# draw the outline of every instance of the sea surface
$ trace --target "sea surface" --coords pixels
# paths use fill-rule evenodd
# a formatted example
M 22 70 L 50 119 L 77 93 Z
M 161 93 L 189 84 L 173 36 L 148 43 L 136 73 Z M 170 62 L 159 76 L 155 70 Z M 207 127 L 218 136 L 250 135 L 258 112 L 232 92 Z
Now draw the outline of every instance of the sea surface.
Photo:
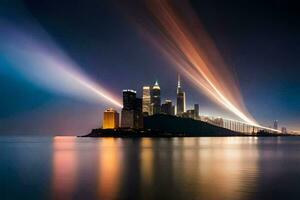
M 152 138 L 130 139 L 57 137 L 0 137 L 0 199 L 26 199 L 30 200 L 57 199 L 72 199 L 87 200 L 102 199 L 182 199 L 186 200 L 199 199 L 231 199 L 300 199 L 300 137 L 212 137 L 190 138 Z

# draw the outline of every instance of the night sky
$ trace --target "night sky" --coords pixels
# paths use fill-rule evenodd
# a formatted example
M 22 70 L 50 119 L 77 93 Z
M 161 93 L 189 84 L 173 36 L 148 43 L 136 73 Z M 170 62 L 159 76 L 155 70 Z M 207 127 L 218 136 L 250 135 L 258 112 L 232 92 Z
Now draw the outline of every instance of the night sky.
M 271 126 L 274 120 L 279 120 L 279 126 L 285 126 L 290 130 L 300 130 L 300 63 L 299 59 L 300 51 L 300 19 L 299 8 L 294 1 L 279 0 L 267 1 L 240 1 L 194 0 L 191 4 L 210 35 L 213 39 L 228 65 L 233 68 L 248 110 L 259 123 L 266 126 Z M 23 0 L 0 0 L 0 19 L 31 32 L 30 24 L 38 24 L 50 35 L 55 42 L 90 78 L 103 86 L 115 95 L 120 96 L 122 89 L 128 88 L 137 90 L 141 95 L 141 86 L 152 84 L 157 79 L 162 89 L 162 99 L 170 99 L 175 100 L 176 90 L 177 73 L 168 61 L 152 46 L 141 35 L 134 24 L 129 20 L 128 15 L 118 1 L 88 0 Z M 110 105 L 103 103 L 96 103 L 50 91 L 28 80 L 20 74 L 10 68 L 0 52 L 0 135 L 12 134 L 67 135 L 85 133 L 92 128 L 99 127 L 103 110 Z M 230 117 L 234 117 L 229 113 L 215 104 L 193 87 L 191 83 L 183 78 L 183 87 L 186 92 L 188 106 L 199 102 L 201 114 Z M 12 59 L 18 60 L 18 56 Z

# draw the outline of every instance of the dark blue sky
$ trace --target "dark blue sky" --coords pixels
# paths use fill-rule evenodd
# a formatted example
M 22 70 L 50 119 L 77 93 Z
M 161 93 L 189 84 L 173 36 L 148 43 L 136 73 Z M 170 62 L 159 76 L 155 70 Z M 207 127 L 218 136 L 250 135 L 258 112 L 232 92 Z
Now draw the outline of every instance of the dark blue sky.
M 300 80 L 299 53 L 300 35 L 298 7 L 296 3 L 289 1 L 238 1 L 196 0 L 191 2 L 199 17 L 216 43 L 227 63 L 234 68 L 245 102 L 250 113 L 261 123 L 267 126 L 271 125 L 273 120 L 278 119 L 280 124 L 292 129 L 300 129 Z M 114 94 L 121 95 L 121 89 L 130 88 L 140 91 L 142 85 L 151 84 L 157 79 L 161 85 L 163 98 L 175 98 L 177 73 L 155 48 L 148 44 L 126 17 L 126 11 L 119 6 L 118 1 L 80 0 L 75 0 L 71 3 L 67 0 L 2 0 L 0 4 L 0 18 L 19 27 L 26 27 L 28 31 L 30 23 L 39 24 L 55 41 L 91 78 L 107 88 Z M 108 106 L 104 104 L 96 104 L 70 97 L 56 94 L 34 84 L 18 73 L 10 68 L 6 60 L 0 57 L 0 89 L 1 93 L 0 106 L 0 134 L 74 134 L 83 133 L 92 128 L 99 126 L 103 109 Z M 224 115 L 225 111 L 211 102 L 194 88 L 188 81 L 184 80 L 184 87 L 187 93 L 188 104 L 199 103 L 201 112 L 207 114 Z M 225 115 L 232 117 L 229 113 Z

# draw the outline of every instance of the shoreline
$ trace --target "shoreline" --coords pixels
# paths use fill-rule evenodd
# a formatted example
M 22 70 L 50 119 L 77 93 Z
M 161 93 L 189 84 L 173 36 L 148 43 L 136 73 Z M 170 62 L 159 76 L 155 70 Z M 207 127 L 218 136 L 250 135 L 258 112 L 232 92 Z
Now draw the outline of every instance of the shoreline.
M 144 130 L 124 129 L 93 129 L 89 134 L 78 136 L 76 137 L 81 137 L 102 138 L 110 137 L 117 138 L 163 138 L 184 137 L 274 137 L 297 136 L 299 135 L 285 134 L 264 133 L 248 134 L 235 132 L 230 134 L 223 134 L 225 133 L 215 134 L 199 133 L 195 134 L 187 133 L 173 133 L 165 132 L 158 130 Z

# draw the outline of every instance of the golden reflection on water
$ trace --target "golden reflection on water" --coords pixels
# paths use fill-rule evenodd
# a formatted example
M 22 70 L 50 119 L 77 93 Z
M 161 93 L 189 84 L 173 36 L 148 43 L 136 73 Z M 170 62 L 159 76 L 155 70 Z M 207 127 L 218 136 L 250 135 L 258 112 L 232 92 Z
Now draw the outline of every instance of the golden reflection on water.
M 76 137 L 55 137 L 53 141 L 53 184 L 52 182 L 53 188 L 53 199 L 73 199 L 72 194 L 75 189 L 77 181 L 78 171 L 78 164 L 76 148 Z
M 211 138 L 181 138 L 163 139 L 143 138 L 139 140 L 106 138 L 96 139 L 89 143 L 81 143 L 75 138 L 54 138 L 53 145 L 53 181 L 54 199 L 72 199 L 72 193 L 79 189 L 78 175 L 90 176 L 87 180 L 96 180 L 96 188 L 90 191 L 95 192 L 97 199 L 114 199 L 125 198 L 132 194 L 136 194 L 136 198 L 142 197 L 148 199 L 164 198 L 189 199 L 195 197 L 202 199 L 249 199 L 249 193 L 255 189 L 257 182 L 259 171 L 258 163 L 259 157 L 257 146 L 257 139 L 252 137 L 246 138 L 229 137 Z M 94 155 L 81 160 L 89 163 L 79 166 L 79 162 L 80 156 L 78 150 L 79 145 L 83 145 L 82 151 L 89 146 L 96 147 L 87 149 L 91 149 L 88 153 Z M 96 170 L 87 175 L 87 168 Z M 84 187 L 92 188 L 92 186 L 80 185 Z M 87 154 L 80 154 L 82 156 Z
M 251 138 L 240 138 L 228 137 L 226 138 L 199 138 L 198 140 L 201 147 L 194 149 L 185 147 L 183 154 L 183 162 L 192 164 L 184 164 L 185 178 L 190 180 L 191 184 L 196 184 L 201 186 L 198 190 L 199 195 L 205 194 L 205 197 L 209 199 L 217 199 L 221 198 L 226 199 L 243 199 L 247 198 L 242 191 L 249 191 L 255 187 L 256 181 L 258 174 L 258 150 L 250 144 L 257 142 Z M 188 137 L 183 140 L 190 140 Z
M 117 140 L 118 139 L 110 138 L 104 138 L 100 140 L 99 139 L 98 146 L 99 151 L 98 172 L 98 195 L 100 199 L 116 199 L 119 192 L 119 190 L 121 182 L 121 169 L 122 161 L 119 144 Z
M 141 165 L 141 172 L 142 182 L 148 186 L 152 184 L 153 170 L 153 148 L 152 144 L 153 140 L 149 138 L 143 138 L 141 142 L 141 154 L 140 152 L 141 158 L 140 157 Z

